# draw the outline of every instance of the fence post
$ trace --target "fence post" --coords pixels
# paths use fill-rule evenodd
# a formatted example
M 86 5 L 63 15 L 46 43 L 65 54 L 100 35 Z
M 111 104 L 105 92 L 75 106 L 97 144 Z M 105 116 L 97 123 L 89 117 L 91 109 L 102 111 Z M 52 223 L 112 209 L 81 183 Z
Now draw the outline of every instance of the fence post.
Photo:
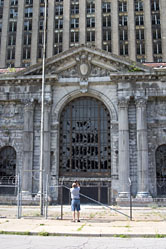
M 129 178 L 130 192 L 130 219 L 132 222 L 132 199 L 131 190 L 132 186 L 131 179 Z
M 48 173 L 46 176 L 46 199 L 45 212 L 45 217 L 47 220 L 48 216 Z
M 17 179 L 17 209 L 18 207 L 17 218 L 20 219 L 21 217 L 21 188 L 20 179 L 20 175 L 18 172 Z
M 63 185 L 61 185 L 61 221 L 63 218 Z

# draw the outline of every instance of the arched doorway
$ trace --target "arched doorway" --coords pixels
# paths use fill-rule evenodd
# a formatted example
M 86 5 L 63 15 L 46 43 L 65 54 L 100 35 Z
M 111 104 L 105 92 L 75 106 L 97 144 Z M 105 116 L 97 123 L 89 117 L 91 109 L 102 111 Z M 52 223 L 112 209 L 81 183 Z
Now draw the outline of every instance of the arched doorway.
M 104 182 L 104 178 L 109 178 L 111 175 L 111 152 L 110 129 L 110 115 L 105 105 L 100 101 L 94 98 L 88 97 L 80 97 L 70 102 L 62 111 L 60 121 L 60 153 L 59 162 L 60 168 L 59 173 L 60 177 L 68 178 L 71 186 L 70 179 L 80 179 L 82 182 L 82 186 L 81 190 L 86 194 L 88 193 L 89 196 L 96 199 L 104 202 L 108 202 L 108 195 L 107 190 L 109 183 Z
M 4 186 L 5 187 L 0 187 L 0 194 L 6 195 L 5 194 L 11 195 L 9 194 L 15 194 L 15 190 L 14 183 L 15 185 L 16 167 L 16 152 L 14 148 L 10 146 L 6 146 L 0 149 L 0 185 Z
M 156 172 L 157 192 L 157 196 L 166 196 L 166 144 L 159 146 L 156 151 Z

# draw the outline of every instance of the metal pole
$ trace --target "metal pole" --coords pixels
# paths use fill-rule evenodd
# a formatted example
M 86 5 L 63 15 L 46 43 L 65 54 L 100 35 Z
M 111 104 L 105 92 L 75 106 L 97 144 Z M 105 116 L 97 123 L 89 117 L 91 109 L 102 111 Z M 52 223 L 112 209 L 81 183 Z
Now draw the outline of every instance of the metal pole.
M 19 220 L 20 216 L 20 182 L 18 181 L 20 181 L 19 177 L 19 173 L 18 172 L 17 179 L 17 217 Z
M 40 197 L 40 214 L 43 215 L 43 167 L 43 160 L 44 152 L 43 154 L 44 146 L 44 100 L 45 82 L 45 66 L 46 48 L 46 32 L 47 14 L 47 0 L 45 0 L 45 5 L 44 22 L 44 32 L 43 49 L 43 57 L 42 74 L 42 90 L 41 107 L 41 130 L 40 147 L 40 181 L 39 185 Z
M 63 220 L 63 185 L 61 185 L 61 220 Z
M 132 184 L 131 183 L 131 179 L 129 178 L 130 192 L 130 219 L 132 222 L 132 199 L 131 190 Z
M 48 216 L 48 173 L 46 176 L 46 199 L 45 212 L 45 217 L 47 220 Z

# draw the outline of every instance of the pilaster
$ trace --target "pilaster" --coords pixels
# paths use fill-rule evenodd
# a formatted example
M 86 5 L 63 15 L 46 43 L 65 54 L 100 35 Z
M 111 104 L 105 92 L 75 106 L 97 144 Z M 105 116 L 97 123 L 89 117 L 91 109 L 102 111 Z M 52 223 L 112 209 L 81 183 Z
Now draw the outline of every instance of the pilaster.
M 137 198 L 143 198 L 150 197 L 149 193 L 148 182 L 148 150 L 147 131 L 147 121 L 146 106 L 147 102 L 145 98 L 140 98 L 136 100 L 136 109 L 137 129 L 137 176 L 137 181 L 138 185 L 137 192 Z
M 10 4 L 10 0 L 5 0 L 4 3 L 3 12 L 2 29 L 1 39 L 2 43 L 1 41 L 0 59 L 0 68 L 4 68 L 6 66 L 6 62 L 7 44 L 8 30 L 9 20 L 9 15 L 10 7 L 9 9 Z
M 95 44 L 97 48 L 102 49 L 102 1 L 100 0 L 96 0 L 95 3 L 95 18 L 96 26 L 95 37 L 96 35 L 95 40 Z
M 118 9 L 118 2 L 117 0 L 113 0 L 111 3 L 111 22 L 112 38 L 112 53 L 118 55 L 119 55 L 119 28 L 118 23 L 119 25 Z
M 134 5 L 134 0 L 129 0 L 128 3 L 128 32 L 129 48 L 129 58 L 134 61 L 136 61 L 136 48 L 135 31 L 135 19 L 134 10 L 135 12 Z
M 84 0 L 79 0 L 79 11 L 80 9 L 79 14 L 79 27 L 81 28 L 80 33 L 80 44 L 85 44 L 86 42 L 86 1 Z
M 16 41 L 16 45 L 15 62 L 15 66 L 17 67 L 21 67 L 22 53 L 23 36 L 23 32 L 24 18 L 24 1 L 18 1 L 18 15 L 17 28 Z
M 162 50 L 163 62 L 165 62 L 166 60 L 166 30 L 165 26 L 166 22 L 166 1 L 164 0 L 160 0 L 160 15 L 161 23 L 160 21 L 161 25 L 161 32 L 162 46 Z
M 64 1 L 63 6 L 63 51 L 68 50 L 69 48 L 70 43 L 69 41 L 70 33 L 69 35 L 70 29 L 70 0 L 64 0 L 63 3 Z
M 33 11 L 32 28 L 32 35 L 31 52 L 31 65 L 33 65 L 37 63 L 38 51 L 38 38 L 39 22 L 40 6 L 40 0 L 37 0 L 33 1 Z
M 24 158 L 23 163 L 22 182 L 22 190 L 23 196 L 31 196 L 32 192 L 32 177 L 33 159 L 33 132 L 34 128 L 33 124 L 34 120 L 34 103 L 30 102 L 27 102 L 24 108 L 24 125 L 23 140 L 23 144 Z
M 54 1 L 50 0 L 48 0 L 48 21 L 47 25 L 48 23 L 47 34 L 47 58 L 52 57 L 53 55 L 53 50 L 54 34 L 54 19 L 55 13 L 54 15 L 55 11 L 55 5 Z
M 151 1 L 149 0 L 144 0 L 144 19 L 145 35 L 145 46 L 146 58 L 146 62 L 153 62 L 154 58 L 153 60 L 153 49 L 152 32 L 152 28 L 151 11 Z
M 119 198 L 128 198 L 129 196 L 129 135 L 128 116 L 128 100 L 124 98 L 123 98 L 119 100 L 119 114 L 119 139 Z

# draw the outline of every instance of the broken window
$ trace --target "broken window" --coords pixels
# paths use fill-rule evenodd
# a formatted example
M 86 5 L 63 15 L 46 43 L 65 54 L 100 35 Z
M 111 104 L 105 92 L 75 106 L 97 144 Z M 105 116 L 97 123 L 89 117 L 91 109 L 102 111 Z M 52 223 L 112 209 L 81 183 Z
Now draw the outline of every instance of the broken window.
M 158 147 L 156 151 L 156 174 L 157 180 L 156 178 L 157 182 L 157 195 L 160 196 L 165 195 L 166 197 L 166 145 L 162 145 Z
M 110 116 L 108 111 L 106 107 L 98 100 L 93 98 L 87 97 L 82 97 L 74 100 L 69 103 L 64 109 L 61 114 L 60 127 L 60 175 L 79 176 L 89 176 L 92 174 L 98 176 L 102 176 L 110 174 L 111 165 L 110 128 Z
M 14 178 L 15 178 L 16 162 L 16 154 L 15 149 L 9 146 L 5 146 L 7 147 L 3 147 L 0 151 L 0 179 L 4 181 L 5 183 L 10 184 L 12 183 Z

